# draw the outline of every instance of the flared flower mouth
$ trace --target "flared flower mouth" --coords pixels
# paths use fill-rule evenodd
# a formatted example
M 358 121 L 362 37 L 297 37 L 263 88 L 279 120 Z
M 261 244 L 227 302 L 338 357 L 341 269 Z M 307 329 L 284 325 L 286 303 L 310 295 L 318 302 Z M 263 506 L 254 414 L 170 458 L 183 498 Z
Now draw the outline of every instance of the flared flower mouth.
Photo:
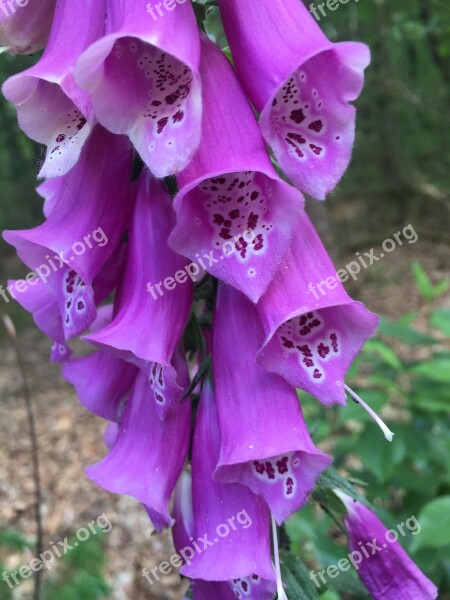
M 292 235 L 293 226 L 302 209 L 302 203 L 295 190 L 283 182 L 260 171 L 247 171 L 243 172 L 221 173 L 195 183 L 181 192 L 174 202 L 178 217 L 177 225 L 170 237 L 170 244 L 177 251 L 194 260 L 203 257 L 206 270 L 220 279 L 234 286 L 256 302 L 264 292 L 284 255 Z
M 83 147 L 91 131 L 93 123 L 93 116 L 87 106 L 80 107 L 66 94 L 60 83 L 46 80 L 34 75 L 24 74 L 11 77 L 3 86 L 3 92 L 7 99 L 17 105 L 19 125 L 31 139 L 47 146 L 46 158 L 38 177 L 54 177 L 66 174 L 76 163 Z
M 199 142 L 199 130 L 201 115 L 201 92 L 200 81 L 193 68 L 172 54 L 153 44 L 131 35 L 111 34 L 100 40 L 85 52 L 77 65 L 77 79 L 81 86 L 90 92 L 97 118 L 107 128 L 115 133 L 127 134 L 144 161 L 156 177 L 164 177 L 178 172 L 186 166 Z
M 163 421 L 158 418 L 155 403 L 149 402 L 150 390 L 146 374 L 139 372 L 122 416 L 116 441 L 109 453 L 101 462 L 87 468 L 87 475 L 99 485 L 112 492 L 131 495 L 144 504 L 158 529 L 169 526 L 172 522 L 169 512 L 168 502 L 182 469 L 189 444 L 190 422 L 191 411 L 189 402 L 184 403 L 177 412 Z
M 326 194 L 332 191 L 342 176 L 350 161 L 355 135 L 355 108 L 349 103 L 357 98 L 363 86 L 363 71 L 370 61 L 370 54 L 366 46 L 356 43 L 328 44 L 320 51 L 305 59 L 283 84 L 263 110 L 261 116 L 261 129 L 266 140 L 271 146 L 281 167 L 297 187 L 319 200 L 325 199 Z
M 266 341 L 258 355 L 259 362 L 265 369 L 281 374 L 290 383 L 308 392 L 327 405 L 337 403 L 345 405 L 345 396 L 344 377 L 355 357 L 366 341 L 375 332 L 379 319 L 367 310 L 362 303 L 350 301 L 340 304 L 303 312 L 301 308 L 297 314 L 287 319 L 276 328 Z

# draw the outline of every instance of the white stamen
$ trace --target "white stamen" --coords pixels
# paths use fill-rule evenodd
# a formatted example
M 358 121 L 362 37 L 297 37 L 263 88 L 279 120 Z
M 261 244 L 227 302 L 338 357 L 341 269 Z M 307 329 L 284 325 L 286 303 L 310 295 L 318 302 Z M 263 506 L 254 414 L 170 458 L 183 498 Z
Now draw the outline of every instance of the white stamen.
M 288 600 L 287 596 L 284 589 L 281 574 L 281 569 L 280 564 L 278 543 L 277 530 L 277 524 L 272 514 L 271 518 L 272 522 L 272 530 L 274 551 L 275 567 L 276 578 L 277 588 L 277 600 Z
M 365 403 L 350 387 L 344 384 L 346 391 L 365 409 L 378 425 L 383 432 L 386 439 L 391 442 L 393 439 L 394 434 L 387 426 L 383 421 L 375 412 L 372 408 Z

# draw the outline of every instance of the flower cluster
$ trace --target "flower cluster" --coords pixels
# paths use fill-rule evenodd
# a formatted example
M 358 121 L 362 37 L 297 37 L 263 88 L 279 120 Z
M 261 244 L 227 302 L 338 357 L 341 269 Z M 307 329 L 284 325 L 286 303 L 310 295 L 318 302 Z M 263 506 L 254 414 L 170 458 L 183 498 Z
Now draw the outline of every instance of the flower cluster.
M 111 492 L 133 496 L 144 506 L 157 531 L 174 524 L 174 540 L 178 550 L 195 537 L 213 536 L 218 524 L 242 510 L 251 517 L 252 527 L 233 529 L 225 540 L 194 556 L 180 571 L 192 580 L 195 600 L 243 598 L 266 600 L 286 597 L 280 574 L 275 528 L 302 506 L 331 458 L 315 447 L 305 423 L 296 388 L 309 392 L 327 406 L 346 403 L 345 373 L 367 339 L 375 332 L 378 320 L 364 305 L 351 299 L 338 280 L 327 295 L 315 299 L 308 291 L 308 282 L 331 278 L 336 271 L 304 209 L 303 191 L 321 201 L 336 187 L 350 160 L 355 131 L 355 101 L 363 87 L 363 73 L 370 60 L 368 48 L 361 43 L 330 43 L 300 0 L 218 0 L 233 62 L 199 29 L 192 2 L 166 2 L 164 18 L 150 19 L 145 0 L 32 0 L 1 24 L 1 41 L 11 53 L 32 52 L 46 46 L 36 65 L 4 82 L 3 93 L 17 108 L 19 125 L 28 136 L 48 148 L 39 174 L 46 222 L 30 231 L 6 231 L 4 237 L 33 271 L 52 254 L 67 258 L 46 282 L 36 277 L 17 298 L 53 343 L 50 360 L 61 363 L 63 376 L 74 386 L 84 407 L 108 421 L 106 458 L 86 470 L 90 479 Z M 100 227 L 109 243 L 94 246 L 80 255 L 70 255 L 75 243 Z M 156 300 L 147 287 L 181 272 L 184 280 Z M 201 255 L 210 257 L 206 278 L 197 284 L 185 275 Z M 79 336 L 94 352 L 74 357 L 69 342 Z M 370 587 L 375 598 L 397 598 L 395 584 L 387 596 L 383 585 Z M 396 556 L 382 565 L 385 570 L 403 568 Z M 432 587 L 421 586 L 421 598 L 435 598 Z M 408 563 L 402 583 L 403 592 L 413 571 Z M 225 258 L 221 252 L 226 241 L 236 250 Z M 271 550 L 271 518 L 274 541 L 275 568 Z M 388 440 L 393 434 L 379 421 Z

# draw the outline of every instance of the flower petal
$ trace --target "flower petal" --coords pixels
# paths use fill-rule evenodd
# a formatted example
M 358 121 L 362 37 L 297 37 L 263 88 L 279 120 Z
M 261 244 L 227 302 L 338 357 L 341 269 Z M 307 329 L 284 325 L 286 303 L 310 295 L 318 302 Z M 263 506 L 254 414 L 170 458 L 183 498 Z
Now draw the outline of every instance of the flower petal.
M 197 415 L 197 421 L 194 440 L 192 461 L 194 532 L 195 537 L 208 538 L 210 543 L 206 552 L 195 552 L 190 561 L 181 568 L 182 574 L 192 579 L 201 579 L 209 581 L 223 581 L 246 577 L 250 572 L 273 581 L 274 575 L 270 554 L 270 523 L 268 509 L 260 498 L 239 484 L 223 484 L 212 480 L 212 476 L 219 456 L 220 438 L 215 401 L 209 383 L 205 382 Z M 228 519 L 237 518 L 235 525 L 230 527 Z
M 94 116 L 88 95 L 76 85 L 73 73 L 76 62 L 83 51 L 103 33 L 105 16 L 104 0 L 87 0 L 81 11 L 77 3 L 70 0 L 58 0 L 49 41 L 45 51 L 38 63 L 25 71 L 8 79 L 3 86 L 3 92 L 6 98 L 17 106 L 19 125 L 30 138 L 47 146 L 46 159 L 39 175 L 41 177 L 52 177 L 64 175 L 76 164 L 82 148 L 90 133 L 94 123 Z
M 8 52 L 12 54 L 33 54 L 43 48 L 48 40 L 54 12 L 56 0 L 32 0 L 22 5 L 17 3 L 15 8 L 13 3 L 10 13 L 6 6 L 2 5 L 2 13 L 0 13 L 0 46 L 5 47 Z
M 34 321 L 39 329 L 52 340 L 61 345 L 65 345 L 65 339 L 62 322 L 62 318 L 58 308 L 57 301 L 48 289 L 45 283 L 39 278 L 29 280 L 29 285 L 20 293 L 16 286 L 18 281 L 8 280 L 8 289 L 12 290 L 13 298 L 26 310 L 31 313 Z
M 21 260 L 32 269 L 37 270 L 45 264 L 49 285 L 55 279 L 52 274 L 61 269 L 64 265 L 69 266 L 89 285 L 117 248 L 127 226 L 132 207 L 130 186 L 132 158 L 128 141 L 123 137 L 115 136 L 100 126 L 96 126 L 82 154 L 78 165 L 59 183 L 59 193 L 47 220 L 41 225 L 31 230 L 15 231 L 4 231 L 3 238 L 15 247 Z
M 108 0 L 108 34 L 89 48 L 83 55 L 78 64 L 76 74 L 78 83 L 90 93 L 97 118 L 106 127 L 115 133 L 127 134 L 146 164 L 156 177 L 164 177 L 184 169 L 198 146 L 200 139 L 201 105 L 201 86 L 198 70 L 200 54 L 199 34 L 191 3 L 187 2 L 166 13 L 164 17 L 155 22 L 145 10 L 145 4 L 140 0 Z
M 186 458 L 190 436 L 190 420 L 191 408 L 189 402 L 182 403 L 174 414 L 162 421 L 158 417 L 155 404 L 151 401 L 151 390 L 145 373 L 139 373 L 122 418 L 117 439 L 109 454 L 98 464 L 88 467 L 86 471 L 89 477 L 99 485 L 110 492 L 134 496 L 157 516 L 158 526 L 171 524 L 168 503 Z
M 359 97 L 363 84 L 363 73 L 370 61 L 370 53 L 365 45 L 353 42 L 334 44 L 329 41 L 303 3 L 296 0 L 250 0 L 244 3 L 237 0 L 220 0 L 219 5 L 236 68 L 246 92 L 261 115 L 261 130 L 267 142 L 271 146 L 282 169 L 299 189 L 321 200 L 338 184 L 350 161 L 355 132 L 355 109 L 349 103 Z
M 303 198 L 296 190 L 279 179 L 271 164 L 252 111 L 229 62 L 213 43 L 202 38 L 202 68 L 204 107 L 201 145 L 188 168 L 178 176 L 178 182 L 180 191 L 173 204 L 177 213 L 177 224 L 170 238 L 170 246 L 216 277 L 238 288 L 255 301 L 262 295 L 285 255 L 299 217 L 303 209 Z M 220 128 L 216 119 L 220 113 Z
M 134 383 L 138 371 L 135 366 L 114 357 L 102 351 L 98 351 L 90 355 L 75 358 L 63 365 L 62 374 L 67 381 L 74 386 L 80 401 L 88 410 L 100 417 L 110 421 L 118 421 L 120 417 L 120 409 L 122 402 Z
M 394 598 L 400 600 L 435 600 L 438 595 L 438 589 L 421 571 L 404 550 L 398 541 L 392 541 L 393 535 L 387 536 L 389 531 L 372 511 L 361 503 L 347 496 L 340 491 L 334 491 L 344 503 L 348 512 L 345 521 L 349 536 L 349 547 L 352 552 L 357 552 L 361 557 L 361 561 L 358 565 L 358 573 L 372 596 L 376 600 L 390 600 Z M 416 518 L 412 517 L 406 521 L 408 529 L 408 522 Z M 417 519 L 414 525 L 418 526 Z
M 332 459 L 316 448 L 309 435 L 295 389 L 291 388 L 279 375 L 265 372 L 256 362 L 256 355 L 264 339 L 263 331 L 255 308 L 244 296 L 229 286 L 222 286 L 219 291 L 213 328 L 213 363 L 218 415 L 222 439 L 219 464 L 215 472 L 215 478 L 225 483 L 238 482 L 249 487 L 254 493 L 263 496 L 279 524 L 303 505 L 321 472 L 330 465 Z
M 362 346 L 375 332 L 379 320 L 377 316 L 367 310 L 362 303 L 353 301 L 347 294 L 337 277 L 336 272 L 312 224 L 304 213 L 294 241 L 284 264 L 258 305 L 258 311 L 264 327 L 266 339 L 257 359 L 266 370 L 279 373 L 292 385 L 308 392 L 327 405 L 335 403 L 345 404 L 344 376 Z
M 172 277 L 186 266 L 187 260 L 173 252 L 167 245 L 167 237 L 173 226 L 175 216 L 172 210 L 171 199 L 163 184 L 152 179 L 149 173 L 146 171 L 141 175 L 133 221 L 130 227 L 129 236 L 127 265 L 118 300 L 115 317 L 109 326 L 86 337 L 86 341 L 105 350 L 148 369 L 150 363 L 155 363 L 171 369 L 174 353 L 187 321 L 192 301 L 192 282 L 186 277 L 183 283 L 179 283 Z M 171 286 L 163 288 L 163 282 L 171 278 Z

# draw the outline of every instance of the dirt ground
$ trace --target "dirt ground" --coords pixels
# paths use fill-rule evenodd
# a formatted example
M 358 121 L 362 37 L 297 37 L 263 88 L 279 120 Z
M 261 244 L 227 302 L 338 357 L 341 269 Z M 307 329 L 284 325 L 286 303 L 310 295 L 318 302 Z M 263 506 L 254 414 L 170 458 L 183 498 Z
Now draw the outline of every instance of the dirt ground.
M 45 533 L 44 546 L 72 534 L 102 513 L 106 513 L 114 528 L 105 536 L 108 559 L 108 578 L 113 590 L 111 600 L 180 600 L 186 587 L 177 574 L 165 576 L 161 583 L 150 586 L 141 576 L 142 566 L 152 567 L 169 558 L 173 552 L 169 534 L 152 535 L 152 527 L 144 510 L 132 499 L 112 495 L 96 487 L 84 474 L 84 467 L 97 461 L 107 453 L 103 442 L 104 421 L 87 413 L 78 401 L 72 388 L 62 380 L 57 366 L 48 364 L 49 344 L 35 328 L 27 328 L 19 337 L 31 385 L 36 414 L 43 490 L 43 508 Z M 30 443 L 18 369 L 11 349 L 5 339 L 0 339 L 0 527 L 13 527 L 32 537 L 35 532 L 33 517 L 33 488 L 30 455 Z M 347 288 L 358 299 L 363 300 L 371 310 L 393 319 L 409 311 L 418 311 L 417 328 L 424 331 L 427 315 L 434 308 L 450 305 L 450 298 L 440 298 L 427 307 L 414 285 L 410 266 L 411 260 L 420 259 L 422 265 L 436 284 L 448 274 L 450 248 L 420 241 L 398 248 L 381 263 L 362 271 L 357 281 Z M 3 558 L 8 566 L 13 568 L 31 560 L 32 556 L 16 554 Z M 28 582 L 18 587 L 18 600 L 26 593 Z M 335 266 L 344 265 L 355 257 L 348 256 Z

